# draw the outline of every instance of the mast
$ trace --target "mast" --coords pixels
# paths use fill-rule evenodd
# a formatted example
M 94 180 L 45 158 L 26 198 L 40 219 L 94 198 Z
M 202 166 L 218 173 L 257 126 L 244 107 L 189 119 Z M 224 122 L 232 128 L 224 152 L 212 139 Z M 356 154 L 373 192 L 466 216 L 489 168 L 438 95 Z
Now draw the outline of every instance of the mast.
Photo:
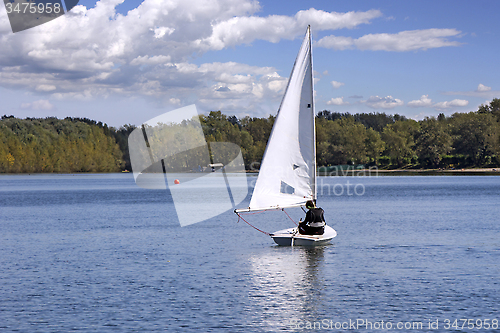
M 317 173 L 316 148 L 316 135 L 315 118 L 316 114 L 315 110 L 314 89 L 314 75 L 312 70 L 313 66 L 312 46 L 311 37 L 311 32 L 310 25 L 308 25 L 309 43 L 309 53 L 311 68 L 311 74 L 312 96 L 312 107 L 313 139 L 313 157 L 312 166 L 314 171 L 313 174 L 312 189 L 314 202 L 316 202 L 317 194 L 317 179 L 316 181 Z

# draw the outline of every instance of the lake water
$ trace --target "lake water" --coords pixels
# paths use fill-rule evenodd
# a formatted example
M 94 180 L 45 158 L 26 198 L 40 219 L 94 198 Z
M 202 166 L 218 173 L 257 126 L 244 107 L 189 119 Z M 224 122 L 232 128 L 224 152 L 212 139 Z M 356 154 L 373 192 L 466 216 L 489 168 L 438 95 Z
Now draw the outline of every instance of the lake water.
M 0 175 L 0 332 L 191 332 L 291 332 L 319 330 L 324 331 L 379 332 L 391 331 L 412 332 L 500 332 L 500 180 L 499 176 L 319 177 L 318 204 L 324 208 L 327 222 L 339 232 L 331 245 L 317 248 L 279 247 L 268 237 L 241 221 L 230 211 L 204 222 L 180 228 L 169 191 L 145 190 L 136 186 L 131 174 L 81 174 L 77 175 Z M 294 225 L 282 212 L 269 212 L 244 217 L 258 228 L 270 232 Z M 304 215 L 299 209 L 288 209 L 290 216 L 296 221 Z M 193 211 L 200 198 L 193 197 Z M 460 319 L 472 319 L 464 325 Z

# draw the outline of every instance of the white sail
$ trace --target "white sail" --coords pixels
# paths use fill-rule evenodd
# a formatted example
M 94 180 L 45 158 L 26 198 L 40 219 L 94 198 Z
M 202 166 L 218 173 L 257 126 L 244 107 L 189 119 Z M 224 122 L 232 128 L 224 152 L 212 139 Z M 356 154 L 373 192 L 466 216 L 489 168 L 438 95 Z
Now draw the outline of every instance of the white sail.
M 263 210 L 297 206 L 302 205 L 308 200 L 316 199 L 315 120 L 313 93 L 313 80 L 310 27 L 307 31 L 296 60 L 268 142 L 250 204 L 249 208 L 240 210 Z

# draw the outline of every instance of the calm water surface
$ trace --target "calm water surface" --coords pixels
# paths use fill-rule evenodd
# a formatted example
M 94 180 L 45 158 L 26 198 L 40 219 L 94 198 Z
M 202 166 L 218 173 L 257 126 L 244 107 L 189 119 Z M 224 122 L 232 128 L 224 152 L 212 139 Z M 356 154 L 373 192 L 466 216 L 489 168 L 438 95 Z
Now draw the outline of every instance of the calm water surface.
M 471 332 L 467 329 L 445 328 L 445 321 L 458 319 L 500 320 L 500 177 L 491 176 L 363 177 L 319 178 L 318 203 L 326 210 L 327 222 L 339 232 L 332 244 L 321 248 L 278 247 L 266 236 L 240 221 L 230 211 L 204 222 L 181 228 L 178 223 L 173 203 L 168 191 L 139 189 L 130 174 L 78 175 L 0 175 L 0 332 L 191 332 L 285 332 L 308 331 L 308 325 L 321 324 L 324 331 L 379 332 L 396 330 L 397 323 L 422 323 L 422 329 L 402 329 L 401 332 Z M 294 225 L 281 211 L 244 217 L 260 228 L 270 232 Z M 368 320 L 376 326 L 346 330 L 336 326 L 350 321 Z M 304 215 L 298 208 L 287 211 L 295 221 Z M 392 330 L 379 326 L 382 320 L 393 325 Z M 437 329 L 429 330 L 428 325 L 437 321 Z M 499 328 L 474 331 L 499 332 Z M 193 197 L 193 210 L 200 198 Z

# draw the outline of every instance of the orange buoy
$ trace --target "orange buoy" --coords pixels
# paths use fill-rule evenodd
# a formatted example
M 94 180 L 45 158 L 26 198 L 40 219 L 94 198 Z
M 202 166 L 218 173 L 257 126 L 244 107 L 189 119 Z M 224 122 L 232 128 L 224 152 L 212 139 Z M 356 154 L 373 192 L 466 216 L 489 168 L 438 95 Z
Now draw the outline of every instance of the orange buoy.
M 177 179 L 175 179 L 174 182 L 174 184 L 180 184 L 180 181 Z

